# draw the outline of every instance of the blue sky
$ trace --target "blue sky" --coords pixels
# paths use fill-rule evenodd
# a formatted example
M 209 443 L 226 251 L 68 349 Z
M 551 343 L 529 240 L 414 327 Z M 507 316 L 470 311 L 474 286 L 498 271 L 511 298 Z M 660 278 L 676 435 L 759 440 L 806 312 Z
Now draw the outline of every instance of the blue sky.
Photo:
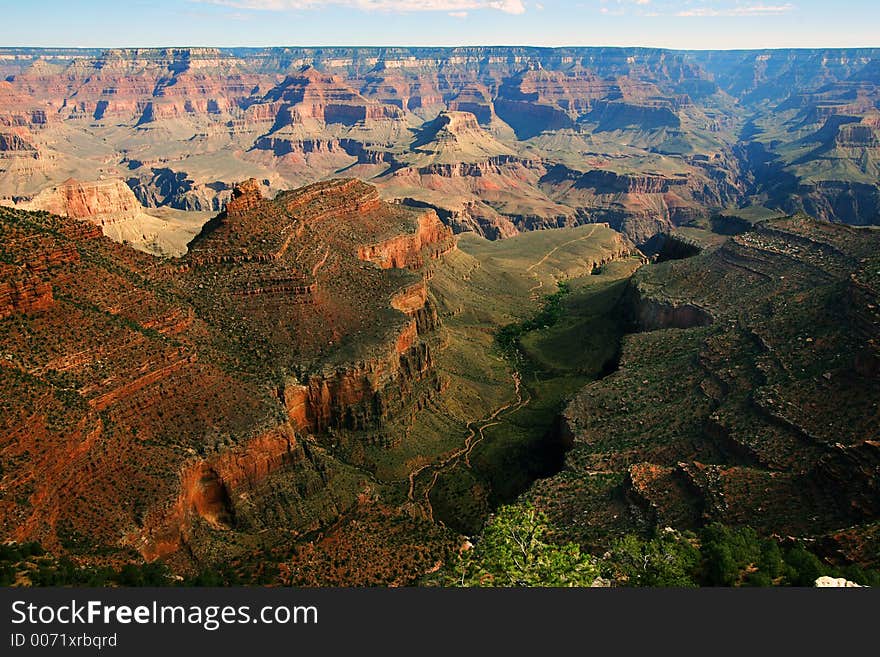
M 95 47 L 190 45 L 238 46 L 379 45 L 527 45 L 548 46 L 587 45 L 650 46 L 676 48 L 735 48 L 880 46 L 880 0 L 583 0 L 95 0 L 89 1 L 43 0 L 38 4 L 16 0 L 0 0 L 4 26 L 0 46 Z

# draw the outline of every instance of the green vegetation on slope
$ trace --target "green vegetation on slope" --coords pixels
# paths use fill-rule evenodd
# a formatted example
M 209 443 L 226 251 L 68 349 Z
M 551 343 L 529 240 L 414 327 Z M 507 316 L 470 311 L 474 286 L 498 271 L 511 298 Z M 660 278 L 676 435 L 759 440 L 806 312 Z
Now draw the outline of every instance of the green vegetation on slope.
M 47 553 L 39 542 L 28 542 L 26 543 L 10 543 L 0 545 L 0 586 L 89 586 L 93 587 L 114 586 L 163 586 L 172 583 L 171 575 L 167 567 L 160 562 L 124 565 L 120 568 L 81 565 L 66 557 L 57 558 Z
M 443 319 L 449 330 L 449 350 L 461 350 L 473 371 L 478 371 L 479 363 L 491 363 L 501 377 L 516 383 L 513 390 L 497 378 L 490 393 L 497 396 L 499 389 L 506 395 L 469 417 L 474 435 L 465 457 L 457 459 L 442 468 L 431 481 L 428 497 L 435 517 L 456 530 L 469 535 L 479 530 L 490 511 L 498 504 L 513 501 L 535 478 L 550 475 L 561 467 L 566 444 L 556 430 L 557 419 L 568 398 L 588 382 L 603 374 L 616 356 L 622 327 L 612 310 L 623 291 L 626 277 L 640 264 L 637 258 L 614 260 L 592 274 L 609 255 L 596 247 L 614 233 L 601 226 L 584 226 L 554 235 L 531 234 L 497 243 L 469 240 L 460 248 L 476 262 L 464 277 L 468 285 L 452 288 L 444 278 L 438 282 L 441 308 L 452 300 L 458 301 L 450 317 Z M 512 317 L 495 311 L 497 298 L 512 297 L 507 307 L 519 312 Z M 552 285 L 557 291 L 542 297 L 536 309 L 535 292 Z
M 497 332 L 495 338 L 497 345 L 506 358 L 517 360 L 519 355 L 519 341 L 524 334 L 541 329 L 548 329 L 556 324 L 562 316 L 565 309 L 563 303 L 565 297 L 571 293 L 571 287 L 569 283 L 562 281 L 557 282 L 558 289 L 556 293 L 545 295 L 541 309 L 532 318 L 519 322 L 506 325 Z
M 589 276 L 595 265 L 627 251 L 618 233 L 599 224 L 573 228 L 535 232 L 494 243 L 472 235 L 460 235 L 458 249 L 447 254 L 430 281 L 431 300 L 443 322 L 437 345 L 432 346 L 435 365 L 449 393 L 436 396 L 416 415 L 405 439 L 389 444 L 368 443 L 363 448 L 362 461 L 382 482 L 406 482 L 402 494 L 414 505 L 434 504 L 435 517 L 446 521 L 453 516 L 467 519 L 463 524 L 449 525 L 470 533 L 479 528 L 496 502 L 493 481 L 470 472 L 483 453 L 484 444 L 507 435 L 495 433 L 494 425 L 479 435 L 479 427 L 514 416 L 514 407 L 524 403 L 523 412 L 535 409 L 538 398 L 526 383 L 518 400 L 513 362 L 504 358 L 494 338 L 498 328 L 527 320 L 541 309 L 540 291 L 557 289 L 557 281 L 566 281 L 574 292 L 583 280 L 592 284 L 611 279 Z M 543 416 L 531 422 L 525 435 L 512 435 L 507 448 L 498 443 L 498 455 L 507 460 L 496 467 L 511 476 L 498 475 L 497 482 L 513 481 L 516 494 L 536 476 L 530 471 L 520 475 L 521 463 L 532 445 L 541 440 L 554 421 L 564 395 L 575 391 L 584 383 L 578 372 L 578 380 L 565 385 L 564 394 L 554 393 Z M 474 448 L 465 455 L 463 451 L 473 428 Z M 452 507 L 444 506 L 448 497 Z M 409 477 L 415 479 L 410 489 Z
M 694 258 L 645 267 L 631 280 L 633 309 L 651 330 L 624 336 L 619 370 L 585 387 L 567 407 L 565 415 L 574 440 L 563 472 L 535 483 L 523 497 L 550 515 L 559 531 L 553 538 L 599 554 L 616 538 L 669 527 L 697 532 L 714 521 L 730 527 L 750 526 L 761 536 L 795 536 L 834 565 L 858 564 L 866 568 L 878 567 L 876 422 L 878 414 L 877 300 L 876 232 L 796 217 L 765 222 Z M 659 329 L 666 321 L 676 327 L 696 318 L 695 307 L 712 315 L 712 325 Z
M 500 508 L 487 525 L 476 546 L 460 553 L 456 561 L 426 583 L 433 584 L 472 587 L 497 586 L 591 586 L 599 575 L 598 561 L 592 557 L 582 553 L 576 544 L 555 545 L 547 541 L 548 521 L 546 514 L 527 506 L 505 506 Z
M 426 583 L 450 586 L 620 586 L 688 588 L 702 586 L 813 586 L 819 576 L 842 577 L 863 585 L 880 586 L 880 571 L 862 569 L 854 566 L 841 569 L 826 564 L 799 542 L 781 543 L 775 539 L 761 537 L 750 527 L 731 528 L 714 522 L 697 532 L 682 532 L 667 527 L 648 537 L 630 534 L 613 541 L 602 555 L 589 555 L 574 543 L 555 544 L 550 536 L 553 530 L 547 515 L 526 503 L 500 507 L 471 549 L 463 551 L 437 575 L 427 578 Z

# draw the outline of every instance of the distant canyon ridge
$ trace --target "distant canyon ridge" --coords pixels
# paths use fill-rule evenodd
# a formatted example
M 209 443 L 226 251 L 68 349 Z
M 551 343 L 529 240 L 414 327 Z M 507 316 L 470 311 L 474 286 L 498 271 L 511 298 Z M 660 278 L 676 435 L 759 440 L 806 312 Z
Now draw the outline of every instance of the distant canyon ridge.
M 434 210 L 455 232 L 474 231 L 493 240 L 540 228 L 607 222 L 639 245 L 677 225 L 705 223 L 720 216 L 753 219 L 802 210 L 817 218 L 857 225 L 880 224 L 880 49 L 685 52 L 640 48 L 467 48 L 404 48 L 134 49 L 124 50 L 0 49 L 0 203 L 92 219 L 110 237 L 158 254 L 180 255 L 203 222 L 224 208 L 235 182 L 255 177 L 265 195 L 332 177 L 360 178 L 377 186 L 383 198 Z

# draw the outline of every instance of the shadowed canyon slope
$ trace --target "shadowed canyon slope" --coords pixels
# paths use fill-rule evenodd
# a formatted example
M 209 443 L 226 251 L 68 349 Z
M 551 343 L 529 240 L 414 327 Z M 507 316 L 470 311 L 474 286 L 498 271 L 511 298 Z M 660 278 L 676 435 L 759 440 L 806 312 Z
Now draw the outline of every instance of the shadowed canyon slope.
M 555 516 L 565 536 L 593 546 L 607 543 L 608 534 L 668 527 L 692 529 L 710 522 L 752 526 L 769 535 L 807 537 L 817 551 L 840 563 L 877 563 L 880 395 L 880 302 L 878 298 L 880 230 L 829 224 L 802 216 L 768 221 L 694 257 L 643 268 L 631 280 L 621 311 L 629 316 L 633 333 L 625 338 L 617 372 L 584 388 L 565 410 L 565 422 L 574 444 L 561 474 L 538 483 L 528 495 Z
M 497 280 L 476 270 L 492 266 L 456 249 L 454 237 L 433 211 L 383 202 L 375 188 L 355 180 L 330 180 L 265 200 L 255 179 L 235 187 L 225 211 L 205 224 L 182 259 L 157 259 L 107 240 L 93 222 L 0 207 L 3 252 L 2 323 L 2 534 L 11 540 L 38 540 L 55 554 L 69 554 L 87 563 L 119 563 L 160 557 L 182 573 L 222 563 L 287 566 L 289 579 L 314 583 L 404 583 L 427 571 L 459 543 L 456 534 L 432 522 L 424 467 L 453 457 L 467 434 L 467 423 L 506 403 L 515 386 L 509 366 L 491 353 L 492 325 L 530 312 L 529 289 L 562 275 L 584 275 L 607 261 L 628 257 L 633 247 L 606 225 L 554 232 L 558 244 L 508 242 L 522 251 L 522 266 Z M 360 551 L 344 573 L 337 570 L 332 552 L 352 540 Z M 465 310 L 482 318 L 460 325 L 452 318 Z
M 267 195 L 321 179 L 342 176 L 371 180 L 384 196 L 435 209 L 447 226 L 496 238 L 534 229 L 607 221 L 639 244 L 675 225 L 704 221 L 720 211 L 733 212 L 752 206 L 790 213 L 802 209 L 822 219 L 861 225 L 878 223 L 880 199 L 877 182 L 880 66 L 876 49 L 683 52 L 638 48 L 475 48 L 141 49 L 101 51 L 0 50 L 0 196 L 7 203 L 28 201 L 71 177 L 84 181 L 124 181 L 145 208 L 165 207 L 183 211 L 219 211 L 230 194 L 232 181 L 255 177 Z M 141 246 L 155 242 L 152 225 L 132 241 L 130 230 L 110 234 Z

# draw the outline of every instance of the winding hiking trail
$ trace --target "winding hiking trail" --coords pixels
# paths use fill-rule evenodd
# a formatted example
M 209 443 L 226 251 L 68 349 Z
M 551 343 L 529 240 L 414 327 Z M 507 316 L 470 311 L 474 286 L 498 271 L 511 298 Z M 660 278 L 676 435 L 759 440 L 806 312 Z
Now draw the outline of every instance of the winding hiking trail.
M 537 292 L 543 287 L 543 282 L 533 270 L 545 263 L 550 257 L 560 249 L 571 244 L 586 240 L 593 236 L 597 227 L 595 224 L 586 235 L 570 240 L 558 245 L 549 251 L 539 260 L 530 265 L 525 271 L 535 277 L 538 282 L 536 285 L 529 289 L 530 296 L 532 300 L 539 298 Z
M 410 473 L 409 480 L 408 503 L 414 507 L 420 506 L 416 500 L 415 489 L 416 478 L 424 471 L 430 468 L 434 469 L 432 479 L 420 496 L 423 500 L 424 507 L 428 521 L 434 522 L 433 509 L 430 499 L 430 495 L 440 476 L 445 469 L 461 462 L 462 456 L 466 465 L 470 468 L 470 456 L 474 448 L 485 439 L 484 430 L 500 423 L 499 416 L 506 412 L 514 412 L 529 403 L 530 398 L 523 399 L 520 375 L 514 371 L 511 375 L 515 388 L 515 398 L 508 402 L 496 408 L 491 414 L 479 421 L 471 421 L 467 423 L 468 435 L 463 446 L 455 451 L 438 463 L 428 463 L 417 468 Z
M 421 509 L 429 521 L 434 522 L 433 508 L 429 497 L 441 474 L 448 468 L 463 462 L 466 467 L 471 468 L 470 457 L 475 447 L 485 439 L 485 430 L 501 423 L 500 416 L 504 413 L 517 411 L 529 403 L 530 399 L 523 396 L 521 376 L 515 369 L 511 375 L 514 385 L 515 394 L 514 399 L 498 407 L 482 420 L 467 422 L 468 434 L 462 447 L 456 450 L 438 462 L 422 464 L 411 471 L 408 476 L 407 507 L 412 510 Z M 526 268 L 525 272 L 535 277 L 537 284 L 529 289 L 530 298 L 535 301 L 538 297 L 537 291 L 543 287 L 543 281 L 534 271 L 561 249 L 572 244 L 590 239 L 594 234 L 598 226 L 594 225 L 586 234 L 559 244 L 548 251 L 539 259 Z M 417 496 L 416 489 L 416 479 L 427 470 L 433 470 L 430 481 Z

